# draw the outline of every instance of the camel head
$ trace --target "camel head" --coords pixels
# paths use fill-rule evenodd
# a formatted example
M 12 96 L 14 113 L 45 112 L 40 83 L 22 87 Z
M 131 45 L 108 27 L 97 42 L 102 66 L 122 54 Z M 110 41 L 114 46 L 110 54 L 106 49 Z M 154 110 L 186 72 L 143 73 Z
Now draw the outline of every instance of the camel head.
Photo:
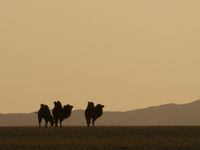
M 69 105 L 65 105 L 63 108 L 63 116 L 64 118 L 68 118 L 71 114 L 73 106 L 68 104 Z
M 99 104 L 97 104 L 95 108 L 102 109 L 106 106 Z

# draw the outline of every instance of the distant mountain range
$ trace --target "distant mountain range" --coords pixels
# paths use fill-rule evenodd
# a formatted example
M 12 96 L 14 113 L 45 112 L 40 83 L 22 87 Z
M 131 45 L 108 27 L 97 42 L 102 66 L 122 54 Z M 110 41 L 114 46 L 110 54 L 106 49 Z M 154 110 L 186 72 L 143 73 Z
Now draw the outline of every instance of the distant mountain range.
M 105 111 L 102 117 L 100 118 L 96 121 L 96 125 L 115 126 L 132 126 L 145 125 L 143 126 L 150 125 L 200 125 L 200 100 L 198 100 L 191 103 L 185 104 L 168 104 L 157 106 L 150 107 L 142 109 L 138 109 L 130 111 L 123 112 L 119 112 Z M 0 126 L 37 126 L 38 124 L 37 118 L 37 114 L 35 113 L 18 113 L 14 114 L 0 114 Z M 71 117 L 63 122 L 63 125 L 68 126 L 86 126 L 84 114 L 84 110 L 74 110 L 72 113 Z

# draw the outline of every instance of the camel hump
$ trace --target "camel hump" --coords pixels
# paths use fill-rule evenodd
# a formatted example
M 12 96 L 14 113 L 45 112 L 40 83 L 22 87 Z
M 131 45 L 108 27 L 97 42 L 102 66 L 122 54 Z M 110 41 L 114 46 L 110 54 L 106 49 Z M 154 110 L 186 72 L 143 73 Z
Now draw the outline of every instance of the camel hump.
M 88 102 L 88 104 L 87 108 L 90 109 L 94 109 L 94 102 Z
M 62 108 L 62 105 L 60 101 L 54 101 L 54 107 L 57 108 Z
M 41 104 L 40 106 L 41 108 L 45 107 L 45 104 Z
M 62 105 L 60 101 L 57 101 L 57 106 L 61 108 L 62 108 Z

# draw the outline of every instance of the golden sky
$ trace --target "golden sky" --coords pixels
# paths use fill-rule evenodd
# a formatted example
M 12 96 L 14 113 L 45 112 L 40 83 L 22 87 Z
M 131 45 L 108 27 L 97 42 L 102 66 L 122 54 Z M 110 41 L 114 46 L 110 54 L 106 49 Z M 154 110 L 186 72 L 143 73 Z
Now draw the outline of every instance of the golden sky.
M 84 109 L 89 101 L 93 101 L 96 103 L 101 103 L 105 105 L 105 110 L 112 110 L 121 111 L 168 103 L 186 103 L 200 98 L 200 4 L 200 0 L 103 0 L 99 1 L 93 0 L 74 0 L 70 1 L 62 0 L 0 0 L 0 97 L 0 113 L 17 112 L 31 112 L 39 109 L 39 105 L 42 103 L 48 104 L 52 109 L 54 100 L 60 100 L 65 104 L 71 103 L 77 109 Z

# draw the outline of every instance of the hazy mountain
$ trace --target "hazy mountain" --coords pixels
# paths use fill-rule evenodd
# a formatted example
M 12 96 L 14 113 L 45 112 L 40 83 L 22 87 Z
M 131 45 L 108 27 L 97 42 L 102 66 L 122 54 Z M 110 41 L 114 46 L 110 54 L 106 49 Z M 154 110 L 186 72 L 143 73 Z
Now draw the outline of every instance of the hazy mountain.
M 200 100 L 191 103 L 178 105 L 179 104 L 169 104 L 157 106 L 150 107 L 146 108 L 123 112 L 104 112 L 103 116 L 96 121 L 96 125 L 151 125 L 200 125 L 200 116 L 199 118 L 200 110 Z M 0 126 L 33 126 L 38 125 L 37 118 L 37 114 L 35 113 L 21 114 L 22 113 L 18 114 L 0 114 Z M 70 125 L 80 126 L 85 125 L 84 110 L 74 110 L 72 113 L 71 117 L 63 122 L 63 125 L 67 125 L 72 126 Z

